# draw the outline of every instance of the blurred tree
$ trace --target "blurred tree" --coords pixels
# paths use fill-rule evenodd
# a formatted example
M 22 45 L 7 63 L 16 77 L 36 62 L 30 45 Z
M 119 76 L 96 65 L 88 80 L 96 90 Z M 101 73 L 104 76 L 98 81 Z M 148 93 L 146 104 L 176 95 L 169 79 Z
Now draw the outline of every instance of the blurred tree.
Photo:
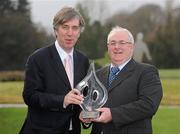
M 103 18 L 101 17 L 99 17 L 100 20 L 95 19 L 91 17 L 93 15 L 90 13 L 93 7 L 104 6 L 104 4 L 98 5 L 97 4 L 94 0 L 91 4 L 91 1 L 89 4 L 88 2 L 84 3 L 78 3 L 76 7 L 80 11 L 84 18 L 86 23 L 85 29 L 83 33 L 80 38 L 79 42 L 78 42 L 76 47 L 81 50 L 91 59 L 96 59 L 102 57 L 104 57 L 104 55 L 106 51 L 106 39 L 108 28 L 108 27 L 102 24 Z M 102 8 L 96 8 L 97 13 L 101 14 L 99 13 L 101 12 L 97 11 L 98 9 L 102 11 L 103 8 L 105 11 L 105 7 L 100 7 Z
M 177 36 L 180 34 L 180 30 L 179 26 L 180 22 L 180 8 L 173 9 L 173 0 L 167 0 L 165 11 L 159 6 L 151 4 L 145 5 L 142 6 L 133 12 L 121 11 L 109 18 L 106 24 L 117 25 L 124 27 L 128 29 L 132 32 L 134 36 L 139 32 L 142 32 L 145 36 L 145 42 L 147 42 L 149 48 L 152 55 L 153 64 L 154 64 L 161 68 L 176 68 L 180 67 L 180 61 L 178 60 L 180 57 L 180 46 L 179 48 L 180 38 Z M 143 62 L 148 62 L 145 58 Z
M 2 0 L 5 1 L 1 6 L 0 10 L 2 10 L 4 14 L 0 14 L 1 19 L 0 20 L 0 42 L 1 40 L 0 49 L 0 70 L 19 70 L 24 69 L 24 66 L 28 56 L 31 53 L 36 49 L 48 42 L 47 40 L 50 38 L 44 30 L 40 30 L 36 25 L 32 23 L 31 19 L 30 14 L 29 4 L 28 4 L 27 0 L 10 1 L 11 0 Z
M 28 1 L 26 0 L 18 0 L 17 11 L 16 12 L 24 16 L 22 17 L 27 20 L 25 21 L 29 21 L 27 22 L 32 23 L 30 13 L 30 6 Z
M 10 0 L 1 0 L 0 3 L 0 14 L 1 16 L 4 15 L 2 16 L 7 15 L 14 12 L 15 10 L 15 2 L 13 2 Z
M 148 4 L 140 7 L 136 10 L 133 12 L 124 11 L 120 11 L 118 12 L 107 20 L 107 24 L 118 25 L 122 27 L 126 27 L 127 28 L 135 35 L 140 32 L 141 32 L 145 35 L 146 35 L 154 29 L 160 24 L 163 23 L 164 19 L 164 15 L 162 10 L 161 7 L 153 4 Z
M 17 12 L 21 12 L 19 13 L 30 15 L 30 13 L 29 2 L 26 0 L 18 0 L 18 3 Z
M 180 49 L 179 44 L 180 40 L 177 33 L 179 32 L 178 29 L 179 26 L 178 17 L 180 17 L 180 16 L 174 16 L 174 12 L 172 4 L 173 1 L 167 1 L 166 14 L 166 20 L 164 25 L 159 26 L 158 30 L 154 33 L 156 35 L 154 40 L 151 43 L 151 48 L 153 55 L 154 62 L 158 67 L 163 68 L 179 68 L 180 66 L 180 61 L 179 63 L 180 55 Z
M 114 16 L 110 17 L 107 21 L 107 24 L 116 25 L 120 25 L 118 26 L 124 27 L 131 31 L 135 38 L 139 32 L 143 33 L 144 37 L 143 41 L 144 40 L 146 42 L 152 38 L 151 36 L 154 35 L 154 31 L 156 30 L 158 26 L 164 22 L 164 15 L 162 10 L 161 7 L 153 4 L 148 4 L 140 7 L 136 10 L 133 12 L 121 11 L 117 12 Z M 150 62 L 144 55 L 143 60 L 143 62 Z M 147 45 L 149 49 L 149 44 L 147 44 Z
M 103 27 L 99 21 L 95 21 L 94 23 L 88 26 L 86 24 L 86 28 L 85 30 L 81 36 L 79 41 L 77 47 L 78 48 L 84 52 L 90 59 L 96 59 L 104 56 L 106 49 L 106 37 L 107 33 L 105 32 L 105 28 Z
M 99 21 L 102 24 L 104 24 L 107 18 L 108 15 L 109 17 L 110 11 L 109 13 L 109 8 L 106 1 L 99 0 L 101 1 L 95 0 L 83 0 L 79 2 L 76 7 L 78 7 L 78 10 L 80 6 L 81 7 L 81 11 L 85 12 L 84 16 L 85 14 L 87 15 L 89 19 L 89 23 L 91 24 L 95 22 L 95 21 Z M 84 17 L 86 17 L 85 15 Z

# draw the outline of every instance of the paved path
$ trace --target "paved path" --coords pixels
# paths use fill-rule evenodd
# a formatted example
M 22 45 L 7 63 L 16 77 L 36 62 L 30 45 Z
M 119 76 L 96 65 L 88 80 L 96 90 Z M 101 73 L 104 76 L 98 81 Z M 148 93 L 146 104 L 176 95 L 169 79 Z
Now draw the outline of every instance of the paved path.
M 178 105 L 161 105 L 160 108 L 173 108 L 171 109 L 176 108 L 180 108 L 180 106 Z
M 0 104 L 0 108 L 11 108 L 15 107 L 16 108 L 20 108 L 27 107 L 27 105 L 25 104 Z M 178 105 L 173 105 L 167 106 L 161 105 L 160 108 L 173 108 L 171 109 L 176 108 L 180 108 L 180 106 Z
M 0 104 L 0 108 L 10 108 L 15 107 L 19 108 L 23 107 L 27 107 L 27 105 L 23 104 Z

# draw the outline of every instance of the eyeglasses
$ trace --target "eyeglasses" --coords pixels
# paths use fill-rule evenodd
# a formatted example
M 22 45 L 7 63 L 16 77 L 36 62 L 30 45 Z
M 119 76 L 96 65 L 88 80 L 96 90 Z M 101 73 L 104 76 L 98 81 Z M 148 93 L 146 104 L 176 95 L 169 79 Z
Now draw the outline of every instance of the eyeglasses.
M 125 46 L 129 44 L 133 44 L 130 42 L 125 41 L 123 40 L 119 40 L 121 41 L 116 42 L 118 41 L 111 41 L 107 44 L 110 46 L 111 46 L 115 47 L 116 45 L 119 46 Z

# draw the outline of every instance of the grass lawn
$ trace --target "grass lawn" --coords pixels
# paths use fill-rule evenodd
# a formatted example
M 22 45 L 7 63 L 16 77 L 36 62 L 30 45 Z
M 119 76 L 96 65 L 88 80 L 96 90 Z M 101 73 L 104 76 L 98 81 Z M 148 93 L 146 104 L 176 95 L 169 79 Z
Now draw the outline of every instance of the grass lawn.
M 176 108 L 160 107 L 159 111 L 157 113 L 153 119 L 153 134 L 179 134 L 180 132 L 180 128 L 178 124 L 179 124 L 180 120 L 180 108 Z M 0 108 L 0 134 L 18 134 L 24 120 L 26 112 L 26 108 Z M 86 130 L 82 130 L 82 134 L 88 134 L 90 133 L 90 129 Z
M 173 108 L 161 107 L 157 113 L 153 120 L 153 127 L 154 133 L 152 134 L 179 134 L 180 132 L 179 121 L 180 123 L 180 108 Z M 163 88 L 163 98 L 161 104 L 164 105 L 180 105 L 180 69 L 178 70 L 160 70 L 160 75 Z M 26 108 L 0 108 L 0 134 L 18 134 L 19 130 L 21 127 L 25 117 L 26 112 Z M 0 82 L 0 103 L 23 103 L 22 94 L 23 86 L 23 82 Z M 88 134 L 90 133 L 90 129 L 86 130 L 82 130 L 82 134 Z
M 23 122 L 26 111 L 26 109 L 24 108 L 0 108 L 0 134 L 18 134 L 19 131 L 22 125 L 22 121 Z
M 162 79 L 161 82 L 162 82 L 163 90 L 163 98 L 161 102 L 161 104 L 166 105 L 180 105 L 180 79 Z
M 179 134 L 180 132 L 179 121 L 180 123 L 180 107 L 178 108 L 173 108 L 161 107 L 158 111 L 153 119 L 153 131 L 154 133 L 152 134 Z
M 161 80 L 163 88 L 163 98 L 161 104 L 164 105 L 180 105 L 180 76 L 178 77 L 177 75 L 175 76 L 175 71 L 173 76 L 170 78 L 166 77 L 168 76 L 170 77 L 170 76 L 169 72 L 168 74 L 163 73 L 162 79 Z M 23 86 L 23 82 L 0 82 L 0 103 L 23 103 L 22 94 Z M 174 77 L 176 77 L 177 78 L 171 78 Z
M 21 81 L 19 82 L 0 82 L 0 103 L 23 103 L 22 98 L 23 82 Z
M 26 108 L 0 108 L 0 134 L 18 134 L 21 128 L 25 118 L 26 114 Z M 90 133 L 90 129 L 86 129 L 88 130 L 83 130 L 82 134 L 88 134 Z

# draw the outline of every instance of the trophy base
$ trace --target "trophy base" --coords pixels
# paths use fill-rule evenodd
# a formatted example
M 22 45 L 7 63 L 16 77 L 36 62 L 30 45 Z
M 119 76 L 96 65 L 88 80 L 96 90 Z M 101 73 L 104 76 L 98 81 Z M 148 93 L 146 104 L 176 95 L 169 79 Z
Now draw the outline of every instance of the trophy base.
M 95 118 L 99 117 L 99 112 L 97 111 L 82 111 L 82 118 Z

